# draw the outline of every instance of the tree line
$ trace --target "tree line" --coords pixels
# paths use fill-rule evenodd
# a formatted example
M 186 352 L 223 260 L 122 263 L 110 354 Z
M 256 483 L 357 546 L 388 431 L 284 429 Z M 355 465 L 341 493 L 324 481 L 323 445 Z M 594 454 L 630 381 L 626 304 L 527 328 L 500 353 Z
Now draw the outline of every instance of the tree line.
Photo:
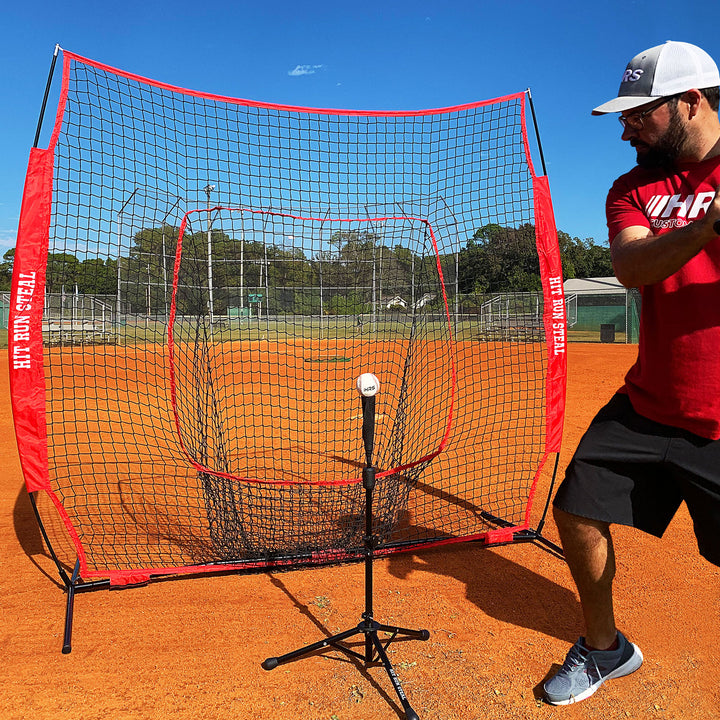
M 535 238 L 535 227 L 531 224 L 523 224 L 516 228 L 510 228 L 495 224 L 488 224 L 477 230 L 459 255 L 459 289 L 461 293 L 485 293 L 534 291 L 542 289 Z M 583 240 L 558 230 L 558 240 L 564 279 L 592 277 L 607 277 L 613 275 L 609 246 L 596 245 L 592 238 Z
M 272 287 L 274 298 L 263 298 L 288 312 L 309 313 L 322 311 L 333 314 L 365 312 L 369 297 L 360 289 L 406 287 L 407 301 L 411 292 L 421 293 L 433 272 L 435 257 L 422 256 L 401 245 L 385 246 L 379 233 L 368 230 L 335 232 L 327 248 L 307 258 L 299 248 L 288 248 L 254 240 L 239 240 L 214 229 L 212 233 L 213 284 L 218 313 L 225 313 L 228 307 L 248 305 L 248 297 L 239 297 L 239 293 L 261 295 Z M 81 260 L 71 253 L 49 253 L 45 288 L 51 293 L 117 296 L 119 279 L 121 298 L 131 312 L 165 313 L 168 303 L 168 288 L 172 287 L 178 229 L 170 226 L 143 229 L 134 236 L 128 254 L 119 258 L 89 258 Z M 537 291 L 542 287 L 533 224 L 522 224 L 514 229 L 490 223 L 478 229 L 457 254 L 445 253 L 440 258 L 447 285 L 463 294 L 484 294 Z M 185 235 L 178 279 L 178 298 L 184 312 L 201 312 L 208 302 L 208 238 L 206 230 Z M 564 278 L 612 276 L 609 247 L 559 231 L 558 236 Z M 0 268 L 0 290 L 10 289 L 14 251 L 5 252 Z

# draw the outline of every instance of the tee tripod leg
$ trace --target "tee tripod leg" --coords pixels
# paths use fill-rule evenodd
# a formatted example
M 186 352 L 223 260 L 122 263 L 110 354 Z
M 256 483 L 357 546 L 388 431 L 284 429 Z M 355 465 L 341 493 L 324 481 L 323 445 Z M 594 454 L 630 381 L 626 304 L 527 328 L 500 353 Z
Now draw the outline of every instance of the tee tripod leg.
M 266 670 L 271 670 L 282 664 L 290 662 L 317 651 L 331 647 L 341 651 L 347 655 L 362 660 L 367 665 L 380 662 L 384 667 L 403 708 L 407 720 L 418 720 L 418 716 L 412 708 L 386 652 L 387 647 L 398 637 L 404 637 L 426 641 L 430 636 L 428 630 L 413 630 L 380 624 L 369 618 L 365 619 L 355 627 L 278 657 L 267 658 L 261 665 Z M 365 653 L 361 654 L 342 643 L 357 635 L 365 635 Z M 390 634 L 390 638 L 383 643 L 378 635 L 379 631 Z
M 398 637 L 422 640 L 428 640 L 430 635 L 427 630 L 413 630 L 377 623 L 373 617 L 373 587 L 372 564 L 373 544 L 372 531 L 372 517 L 369 513 L 374 485 L 375 468 L 369 467 L 364 470 L 363 478 L 366 495 L 365 577 L 365 598 L 366 606 L 362 621 L 355 627 L 278 657 L 267 658 L 261 665 L 266 670 L 271 670 L 282 664 L 287 663 L 331 646 L 347 655 L 362 660 L 366 666 L 379 661 L 384 667 L 403 708 L 407 720 L 418 720 L 418 716 L 410 705 L 399 679 L 387 655 L 387 647 Z M 358 634 L 364 636 L 364 653 L 361 654 L 343 643 Z M 377 633 L 387 633 L 390 637 L 383 643 Z
M 365 446 L 367 464 L 363 471 L 362 477 L 365 494 L 365 525 L 364 548 L 365 592 L 365 611 L 362 615 L 362 621 L 355 627 L 278 657 L 267 658 L 261 665 L 266 670 L 271 670 L 283 664 L 325 648 L 332 647 L 364 662 L 366 666 L 379 661 L 384 666 L 405 713 L 406 720 L 418 720 L 418 716 L 410 705 L 397 675 L 387 655 L 386 649 L 398 636 L 412 639 L 427 640 L 430 636 L 428 630 L 412 630 L 377 623 L 373 616 L 373 573 L 372 562 L 376 543 L 373 533 L 373 517 L 372 496 L 375 485 L 376 471 L 372 463 L 375 397 L 363 397 L 363 438 Z M 356 635 L 364 635 L 364 653 L 360 653 L 343 643 Z M 378 632 L 388 633 L 390 637 L 383 643 L 379 637 Z

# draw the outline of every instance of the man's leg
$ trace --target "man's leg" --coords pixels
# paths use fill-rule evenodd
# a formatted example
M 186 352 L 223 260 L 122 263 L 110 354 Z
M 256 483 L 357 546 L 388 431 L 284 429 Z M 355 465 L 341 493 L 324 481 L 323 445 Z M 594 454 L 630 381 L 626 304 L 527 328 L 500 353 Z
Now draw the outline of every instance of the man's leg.
M 585 641 L 588 646 L 597 649 L 604 650 L 612 646 L 616 639 L 617 632 L 615 622 L 613 605 L 612 586 L 616 568 L 614 550 L 609 524 L 567 513 L 554 507 L 554 516 L 559 532 L 565 556 L 580 597 L 586 628 Z
M 554 513 L 567 561 L 580 596 L 586 627 L 585 637 L 578 640 L 569 651 L 561 668 L 543 686 L 546 700 L 552 704 L 563 705 L 581 701 L 590 696 L 607 680 L 624 676 L 633 672 L 641 666 L 643 659 L 641 651 L 616 630 L 613 607 L 612 585 L 615 573 L 615 557 L 608 523 L 589 519 L 565 512 L 555 506 Z

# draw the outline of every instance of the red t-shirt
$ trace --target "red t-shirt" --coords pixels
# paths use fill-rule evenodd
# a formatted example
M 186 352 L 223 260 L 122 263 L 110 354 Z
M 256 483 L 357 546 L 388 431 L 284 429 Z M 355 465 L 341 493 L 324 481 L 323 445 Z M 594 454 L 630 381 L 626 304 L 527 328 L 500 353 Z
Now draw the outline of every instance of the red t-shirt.
M 626 375 L 624 389 L 638 413 L 657 422 L 685 429 L 706 438 L 720 439 L 720 237 L 711 242 L 672 276 L 656 284 L 641 287 L 642 299 L 638 359 Z M 679 167 L 677 173 L 668 177 L 664 172 L 637 167 L 617 180 L 609 192 L 606 207 L 610 240 L 628 226 L 645 226 L 657 235 L 685 225 L 703 216 L 720 183 L 720 156 Z

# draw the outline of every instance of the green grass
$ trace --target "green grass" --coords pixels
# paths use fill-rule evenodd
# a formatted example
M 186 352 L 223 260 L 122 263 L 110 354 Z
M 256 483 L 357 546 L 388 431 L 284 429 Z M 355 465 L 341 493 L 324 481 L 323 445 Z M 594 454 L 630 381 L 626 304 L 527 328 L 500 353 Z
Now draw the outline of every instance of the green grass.
M 138 326 L 126 326 L 118 329 L 117 345 L 165 344 L 167 340 L 166 326 L 150 325 L 148 327 Z M 261 340 L 269 337 L 276 339 L 292 337 L 285 331 L 281 332 L 275 327 L 268 328 L 264 325 L 260 327 L 246 327 L 242 329 L 227 329 L 215 334 L 214 340 L 220 342 L 243 340 Z M 382 339 L 382 329 L 378 327 L 379 333 L 371 333 L 367 330 L 360 334 L 353 328 L 332 327 L 332 334 L 326 329 L 322 334 L 319 328 L 315 328 L 306 335 L 299 334 L 298 338 L 318 339 L 324 337 L 328 339 L 373 336 L 377 339 Z M 568 342 L 600 343 L 600 329 L 596 331 L 568 331 Z M 348 362 L 349 358 L 340 356 L 308 358 L 307 362 Z M 8 349 L 8 330 L 0 328 L 0 349 Z M 479 339 L 476 333 L 456 332 L 454 336 L 456 340 Z M 625 333 L 617 332 L 615 336 L 615 344 L 625 344 Z M 442 332 L 438 329 L 437 336 L 441 338 Z

